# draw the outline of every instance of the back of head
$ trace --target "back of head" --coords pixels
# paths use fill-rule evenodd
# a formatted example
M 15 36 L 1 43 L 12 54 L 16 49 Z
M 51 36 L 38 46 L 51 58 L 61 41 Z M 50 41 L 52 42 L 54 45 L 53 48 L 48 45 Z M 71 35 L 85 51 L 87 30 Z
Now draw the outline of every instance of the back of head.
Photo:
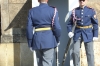
M 47 4 L 48 0 L 38 0 L 38 2 L 43 3 L 41 2 L 46 2 Z

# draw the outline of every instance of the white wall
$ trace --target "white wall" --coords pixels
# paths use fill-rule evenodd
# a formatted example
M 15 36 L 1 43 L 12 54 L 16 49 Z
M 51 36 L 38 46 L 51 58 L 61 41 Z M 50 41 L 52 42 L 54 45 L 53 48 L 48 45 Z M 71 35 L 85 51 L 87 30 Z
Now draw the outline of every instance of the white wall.
M 38 0 L 32 0 L 32 7 L 35 7 L 39 5 Z
M 36 55 L 35 51 L 33 51 L 33 60 L 34 58 L 33 66 L 39 66 L 37 64 Z M 32 0 L 32 7 L 40 6 L 39 5 L 39 4 L 38 0 Z M 34 33 L 34 32 L 33 31 L 33 33 Z

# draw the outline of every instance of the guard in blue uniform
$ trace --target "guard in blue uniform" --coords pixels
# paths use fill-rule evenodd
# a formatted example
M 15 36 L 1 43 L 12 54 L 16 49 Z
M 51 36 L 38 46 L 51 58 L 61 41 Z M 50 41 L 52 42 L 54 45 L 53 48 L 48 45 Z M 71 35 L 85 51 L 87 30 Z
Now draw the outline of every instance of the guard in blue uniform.
M 93 41 L 98 39 L 98 21 L 96 17 L 96 14 L 94 9 L 89 7 L 85 5 L 87 0 L 79 0 L 79 7 L 78 7 L 74 9 L 73 9 L 71 17 L 67 25 L 68 35 L 71 39 L 73 37 L 74 42 L 73 43 L 73 56 L 72 54 L 73 58 L 74 66 L 80 66 L 80 46 L 83 40 L 85 47 L 87 57 L 88 65 L 89 66 L 94 66 L 94 56 L 93 45 Z M 73 34 L 72 30 L 72 26 L 74 25 L 74 23 L 76 19 L 76 27 Z
M 59 41 L 61 33 L 61 27 L 59 23 L 58 13 L 57 9 L 54 8 L 56 7 L 52 7 L 47 4 L 48 0 L 38 0 L 40 4 L 40 5 L 29 10 L 28 20 L 27 25 L 27 36 L 28 44 L 29 48 L 36 51 L 37 60 L 38 64 L 38 66 L 52 66 L 52 64 L 54 56 L 54 48 L 58 46 L 56 45 L 60 42 Z M 35 31 L 34 33 L 33 35 L 33 31 Z M 32 28 L 34 27 L 35 29 Z

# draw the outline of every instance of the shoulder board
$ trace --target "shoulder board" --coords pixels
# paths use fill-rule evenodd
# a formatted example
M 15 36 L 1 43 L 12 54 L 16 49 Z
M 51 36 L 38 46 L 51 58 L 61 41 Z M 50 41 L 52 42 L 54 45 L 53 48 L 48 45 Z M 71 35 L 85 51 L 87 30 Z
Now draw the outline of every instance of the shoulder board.
M 87 8 L 94 9 L 92 7 L 88 6 L 87 7 Z
M 72 11 L 78 8 L 80 7 L 77 7 L 72 10 Z
M 94 12 L 95 10 L 95 9 L 91 7 L 87 6 L 87 8 L 92 9 Z
M 57 7 L 51 6 L 49 7 L 55 8 Z
M 57 8 L 53 6 L 49 6 L 55 9 L 56 11 L 57 12 L 58 12 Z

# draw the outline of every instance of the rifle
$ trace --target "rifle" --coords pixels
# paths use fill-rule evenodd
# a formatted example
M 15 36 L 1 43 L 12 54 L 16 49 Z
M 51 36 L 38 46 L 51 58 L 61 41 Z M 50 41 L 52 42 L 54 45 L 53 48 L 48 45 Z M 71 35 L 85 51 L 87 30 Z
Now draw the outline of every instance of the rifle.
M 59 66 L 58 54 L 59 48 L 58 50 L 58 45 L 55 49 L 56 53 L 56 66 Z
M 62 66 L 64 66 L 65 61 L 68 54 L 68 53 L 70 46 L 72 39 L 73 38 L 69 38 L 66 48 L 65 52 L 63 57 Z M 76 25 L 76 20 L 72 29 L 72 32 L 74 32 Z

